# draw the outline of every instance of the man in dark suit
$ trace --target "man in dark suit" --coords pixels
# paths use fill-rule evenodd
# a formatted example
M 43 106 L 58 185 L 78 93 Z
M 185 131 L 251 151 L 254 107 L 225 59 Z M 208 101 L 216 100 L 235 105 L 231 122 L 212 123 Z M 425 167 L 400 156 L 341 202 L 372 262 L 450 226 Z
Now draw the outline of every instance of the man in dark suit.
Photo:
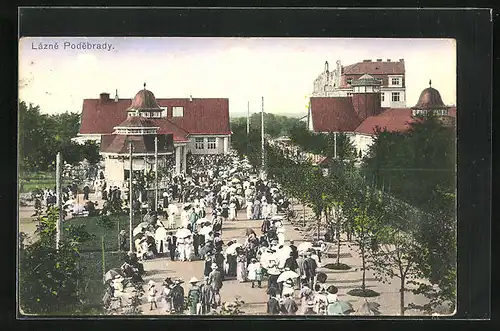
M 280 309 L 280 304 L 276 297 L 276 290 L 272 289 L 270 289 L 269 293 L 270 297 L 267 303 L 267 314 L 270 315 L 279 315 L 281 310 Z
M 292 252 L 292 256 L 293 256 L 295 260 L 298 259 L 299 255 L 298 254 L 298 250 L 296 246 L 294 245 L 294 241 L 292 240 L 290 240 L 290 244 L 289 246 Z
M 170 255 L 171 261 L 174 261 L 175 259 L 175 254 L 177 241 L 177 237 L 173 235 L 173 232 L 169 232 L 169 235 L 167 239 L 167 245 Z
M 213 288 L 217 305 L 220 305 L 221 303 L 220 290 L 223 285 L 222 279 L 222 275 L 218 268 L 217 264 L 213 263 L 212 266 L 212 271 L 209 275 L 207 284 L 209 285 Z

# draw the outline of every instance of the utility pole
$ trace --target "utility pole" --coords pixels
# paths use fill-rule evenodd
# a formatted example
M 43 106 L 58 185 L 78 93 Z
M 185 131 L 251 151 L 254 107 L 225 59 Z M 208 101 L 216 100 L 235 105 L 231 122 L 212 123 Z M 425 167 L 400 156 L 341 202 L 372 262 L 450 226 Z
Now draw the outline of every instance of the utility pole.
M 265 168 L 265 154 L 264 147 L 265 149 L 264 136 L 264 131 L 265 133 L 264 124 L 264 97 L 262 97 L 262 101 L 261 118 L 261 161 L 262 173 L 261 177 L 263 177 Z
M 133 228 L 132 230 L 133 222 L 133 169 L 133 160 L 132 156 L 133 150 L 132 143 L 130 140 L 129 145 L 129 206 L 130 210 L 129 215 L 129 251 L 132 252 L 133 250 Z
M 155 138 L 155 206 L 154 210 L 157 211 L 158 205 L 158 135 L 156 135 Z
M 58 219 L 56 223 L 56 249 L 59 249 L 60 242 L 61 236 L 61 225 L 63 217 L 63 211 L 61 179 L 62 166 L 61 165 L 61 154 L 62 153 L 58 152 L 56 158 L 56 191 L 57 197 L 58 215 Z
M 247 139 L 249 135 L 250 125 L 250 115 L 249 106 L 249 102 L 248 100 L 247 109 Z
M 334 159 L 336 159 L 337 155 L 337 145 L 336 132 L 334 132 Z

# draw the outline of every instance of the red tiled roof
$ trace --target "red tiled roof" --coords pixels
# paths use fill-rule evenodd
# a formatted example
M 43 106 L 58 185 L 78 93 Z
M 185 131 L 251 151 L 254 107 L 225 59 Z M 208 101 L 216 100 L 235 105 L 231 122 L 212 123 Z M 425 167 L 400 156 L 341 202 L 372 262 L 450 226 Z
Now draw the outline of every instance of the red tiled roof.
M 229 104 L 228 99 L 217 98 L 195 99 L 191 101 L 188 99 L 157 99 L 158 104 L 162 107 L 168 107 L 166 118 L 154 119 L 160 128 L 160 133 L 178 133 L 173 135 L 176 141 L 181 137 L 185 138 L 186 134 L 230 134 L 229 119 Z M 127 117 L 126 109 L 131 105 L 131 99 L 121 99 L 116 102 L 114 100 L 104 101 L 97 99 L 84 99 L 83 104 L 80 134 L 111 134 L 114 128 L 124 121 Z M 172 106 L 184 106 L 184 113 L 182 118 L 172 117 Z
M 168 107 L 168 116 L 172 122 L 186 131 L 190 134 L 230 134 L 229 105 L 229 100 L 226 98 L 205 98 L 201 99 L 194 99 L 191 101 L 188 99 L 156 99 L 161 107 Z M 184 117 L 172 117 L 172 106 L 184 106 Z
M 121 123 L 117 126 L 119 127 L 142 128 L 140 127 L 146 128 L 151 127 L 155 127 L 155 123 L 148 118 L 140 116 L 131 116 L 127 118 Z
M 352 100 L 350 97 L 310 97 L 313 128 L 315 132 L 340 132 L 353 131 L 361 122 L 353 107 Z
M 359 125 L 354 131 L 358 133 L 367 134 L 371 135 L 375 134 L 377 127 L 382 130 L 386 129 L 388 131 L 404 131 L 409 128 L 409 124 L 412 120 L 412 110 L 407 108 L 386 108 L 380 115 L 376 116 L 370 116 Z
M 149 153 L 154 153 L 155 149 L 154 135 L 128 135 L 115 134 L 111 135 L 103 135 L 101 139 L 101 152 L 124 154 L 129 153 L 129 142 L 133 142 L 133 152 L 142 154 Z M 172 138 L 167 135 L 161 135 L 158 140 L 158 153 L 173 152 L 173 145 Z
M 375 61 L 373 62 L 361 62 L 350 65 L 343 67 L 342 75 L 359 75 L 368 74 L 372 75 L 383 74 L 405 74 L 405 69 L 404 62 L 393 62 Z

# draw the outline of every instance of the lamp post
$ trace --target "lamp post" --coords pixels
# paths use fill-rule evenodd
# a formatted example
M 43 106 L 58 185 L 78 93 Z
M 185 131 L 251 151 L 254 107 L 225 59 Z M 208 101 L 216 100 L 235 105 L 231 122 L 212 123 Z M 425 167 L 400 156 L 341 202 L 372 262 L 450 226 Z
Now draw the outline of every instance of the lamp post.
M 129 142 L 129 210 L 130 208 L 129 217 L 129 251 L 132 252 L 133 250 L 133 232 L 132 228 L 133 224 L 133 162 L 133 149 L 132 142 Z

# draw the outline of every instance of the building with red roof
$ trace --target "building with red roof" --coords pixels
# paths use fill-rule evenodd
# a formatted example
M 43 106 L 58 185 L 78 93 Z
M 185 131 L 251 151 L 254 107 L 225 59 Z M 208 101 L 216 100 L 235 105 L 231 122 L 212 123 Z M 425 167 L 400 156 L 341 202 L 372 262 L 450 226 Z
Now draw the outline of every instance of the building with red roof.
M 374 61 L 370 60 L 366 60 L 346 66 L 342 66 L 340 61 L 337 61 L 336 68 L 330 71 L 328 60 L 325 64 L 324 70 L 314 81 L 313 97 L 349 97 L 353 95 L 354 85 L 351 83 L 359 79 L 366 74 L 370 75 L 380 83 L 380 102 L 382 107 L 391 108 L 406 108 L 405 64 L 403 58 L 397 61 L 377 59 Z
M 347 133 L 355 147 L 363 155 L 372 143 L 378 130 L 397 131 L 405 131 L 409 129 L 411 123 L 420 115 L 431 113 L 439 116 L 443 123 L 451 126 L 455 126 L 456 108 L 443 104 L 439 91 L 430 86 L 423 90 L 416 105 L 410 108 L 382 107 L 380 101 L 381 88 L 380 81 L 366 74 L 351 82 L 353 88 L 351 97 L 338 96 L 334 97 L 311 97 L 309 107 L 308 126 L 311 131 L 324 133 L 333 132 L 342 132 Z
M 222 98 L 156 99 L 153 93 L 145 88 L 145 83 L 144 88 L 137 92 L 133 99 L 120 99 L 116 93 L 115 98 L 110 100 L 109 93 L 101 93 L 99 99 L 84 99 L 83 105 L 79 135 L 74 140 L 78 142 L 92 140 L 100 143 L 100 153 L 104 157 L 105 169 L 105 178 L 112 185 L 123 186 L 128 176 L 128 159 L 131 143 L 133 146 L 133 171 L 142 171 L 152 167 L 152 159 L 156 151 L 159 158 L 159 164 L 166 163 L 169 156 L 175 155 L 175 173 L 186 172 L 186 159 L 188 152 L 195 154 L 223 154 L 229 151 L 231 133 L 229 122 L 229 100 Z

